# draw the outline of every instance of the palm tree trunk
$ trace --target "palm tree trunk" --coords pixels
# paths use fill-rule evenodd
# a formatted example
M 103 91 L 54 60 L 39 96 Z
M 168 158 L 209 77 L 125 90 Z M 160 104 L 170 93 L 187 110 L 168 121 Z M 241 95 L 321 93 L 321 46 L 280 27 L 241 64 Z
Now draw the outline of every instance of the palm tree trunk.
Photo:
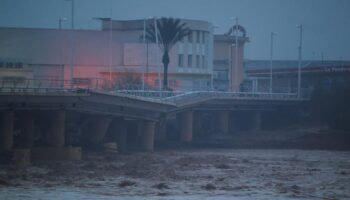
M 163 81 L 163 90 L 167 90 L 169 89 L 168 86 L 168 65 L 170 61 L 168 53 L 168 51 L 164 51 L 162 61 L 164 66 Z

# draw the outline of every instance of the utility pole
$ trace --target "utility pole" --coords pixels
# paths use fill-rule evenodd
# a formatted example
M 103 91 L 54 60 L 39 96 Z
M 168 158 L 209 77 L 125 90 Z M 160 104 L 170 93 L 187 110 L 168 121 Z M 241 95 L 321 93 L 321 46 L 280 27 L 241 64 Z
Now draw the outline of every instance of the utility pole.
M 276 34 L 277 36 L 277 33 L 273 32 L 271 32 L 270 39 L 270 82 L 269 93 L 272 93 L 273 92 L 272 87 L 273 89 L 273 78 L 272 74 L 273 70 L 272 71 L 273 67 L 273 39 Z
M 74 77 L 73 72 L 74 74 L 74 68 L 75 46 L 74 26 L 74 6 L 75 8 L 74 1 L 76 0 L 65 0 L 71 2 L 71 51 L 70 68 L 70 82 L 72 85 L 70 86 L 73 86 L 73 81 Z

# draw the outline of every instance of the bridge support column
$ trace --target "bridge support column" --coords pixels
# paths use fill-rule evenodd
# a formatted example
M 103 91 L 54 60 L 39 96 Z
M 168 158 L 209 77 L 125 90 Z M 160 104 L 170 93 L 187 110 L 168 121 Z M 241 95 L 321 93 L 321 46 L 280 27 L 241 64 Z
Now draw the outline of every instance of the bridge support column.
M 45 124 L 44 129 L 46 133 L 46 138 L 48 143 L 51 147 L 35 147 L 31 148 L 31 157 L 33 161 L 42 160 L 81 160 L 81 147 L 65 147 L 65 125 L 66 111 L 62 110 L 55 111 L 45 112 L 44 116 L 48 118 L 47 124 Z
M 202 112 L 200 111 L 195 111 L 193 114 L 193 133 L 194 135 L 198 135 L 202 134 L 201 131 L 202 131 L 203 121 Z
M 218 117 L 218 123 L 220 132 L 224 133 L 228 133 L 229 131 L 229 111 L 220 111 Z
M 252 114 L 251 123 L 251 129 L 254 130 L 260 130 L 261 128 L 261 112 L 255 111 L 257 112 L 253 112 Z
M 166 117 L 162 117 L 162 119 L 158 122 L 157 122 L 156 127 L 155 134 L 156 132 L 155 140 L 161 142 L 166 140 L 167 136 L 167 117 L 165 116 Z
M 108 131 L 108 128 L 112 120 L 111 118 L 100 116 L 96 117 L 93 117 L 91 121 L 89 122 L 91 123 L 87 128 L 89 129 L 85 130 L 88 132 L 89 140 L 92 144 L 97 145 L 102 144 L 107 131 Z
M 50 125 L 49 130 L 50 135 L 49 136 L 49 144 L 53 147 L 63 147 L 65 144 L 65 111 L 59 110 L 61 111 L 53 111 L 51 117 Z
M 21 142 L 20 146 L 23 147 L 28 148 L 32 148 L 34 145 L 34 134 L 35 130 L 34 123 L 34 117 L 31 111 L 25 111 L 23 113 L 22 111 L 21 124 Z
M 14 112 L 12 111 L 4 111 L 0 112 L 0 122 L 1 146 L 1 150 L 8 151 L 12 150 L 13 145 L 13 141 L 14 123 Z
M 155 127 L 155 122 L 145 121 L 140 121 L 138 125 L 139 133 L 139 134 L 141 138 L 141 142 L 142 150 L 143 150 L 147 152 L 152 152 L 154 149 L 154 145 Z
M 112 133 L 113 140 L 116 142 L 117 146 L 118 152 L 124 153 L 127 152 L 127 126 L 126 121 L 122 118 L 115 118 L 111 123 L 109 128 Z
M 183 142 L 190 142 L 192 141 L 193 133 L 193 111 L 187 111 L 180 113 L 177 115 L 177 119 L 179 124 L 180 130 L 180 140 Z

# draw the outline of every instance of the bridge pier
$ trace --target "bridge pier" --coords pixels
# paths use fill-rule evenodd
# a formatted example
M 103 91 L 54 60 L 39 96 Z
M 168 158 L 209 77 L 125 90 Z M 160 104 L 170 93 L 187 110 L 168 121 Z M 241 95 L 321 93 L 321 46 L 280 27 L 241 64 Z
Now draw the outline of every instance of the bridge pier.
M 156 123 L 156 127 L 155 134 L 156 132 L 155 139 L 157 141 L 162 142 L 166 140 L 167 136 L 167 118 L 165 117 L 160 120 L 160 121 Z
M 141 137 L 141 144 L 142 150 L 146 151 L 147 152 L 152 152 L 154 149 L 154 145 L 155 127 L 155 122 L 147 121 L 140 121 L 138 125 L 139 136 Z
M 230 112 L 228 111 L 220 111 L 218 114 L 218 119 L 219 131 L 223 133 L 228 133 L 229 131 L 229 116 Z
M 32 148 L 34 145 L 35 129 L 34 120 L 34 116 L 32 112 L 28 111 L 25 111 L 21 113 L 20 121 L 21 119 L 21 137 L 20 146 L 26 148 Z
M 65 144 L 65 111 L 59 110 L 61 111 L 53 111 L 51 117 L 50 126 L 49 131 L 50 129 L 49 141 L 48 141 L 51 146 L 54 147 L 63 147 Z
M 180 140 L 183 142 L 190 142 L 192 141 L 193 133 L 193 111 L 187 111 L 177 114 L 177 119 L 180 129 Z
M 108 130 L 108 128 L 112 120 L 111 118 L 102 116 L 98 116 L 90 119 L 89 123 L 86 128 L 87 134 L 87 135 L 89 138 L 89 142 L 93 145 L 98 145 L 102 144 L 105 136 Z
M 58 110 L 56 111 L 51 111 L 46 114 L 49 119 L 47 126 L 48 127 L 44 126 L 47 136 L 47 142 L 49 145 L 49 147 L 35 147 L 31 148 L 31 156 L 34 161 L 37 160 L 81 160 L 81 147 L 65 147 L 65 129 L 66 111 L 62 110 Z M 28 124 L 31 122 L 27 122 Z
M 252 113 L 251 118 L 251 129 L 254 130 L 260 130 L 261 128 L 261 112 L 257 111 L 256 111 Z
M 121 118 L 114 118 L 110 124 L 109 129 L 113 139 L 112 140 L 117 143 L 117 148 L 118 152 L 124 153 L 127 152 L 127 124 L 124 118 L 120 117 Z
M 10 111 L 1 111 L 0 114 L 0 125 L 1 143 L 1 150 L 6 151 L 11 151 L 13 147 L 13 143 L 14 127 L 14 112 L 9 110 Z

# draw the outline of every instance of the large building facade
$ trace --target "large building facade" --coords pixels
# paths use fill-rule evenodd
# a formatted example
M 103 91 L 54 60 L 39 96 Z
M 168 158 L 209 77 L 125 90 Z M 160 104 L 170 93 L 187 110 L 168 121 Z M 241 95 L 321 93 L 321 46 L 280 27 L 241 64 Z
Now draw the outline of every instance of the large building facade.
M 102 30 L 39 29 L 35 28 L 0 28 L 0 78 L 3 84 L 16 80 L 19 84 L 23 79 L 44 80 L 40 84 L 61 87 L 69 87 L 72 83 L 81 87 L 119 89 L 146 89 L 159 90 L 161 86 L 163 75 L 163 67 L 161 61 L 162 53 L 157 44 L 147 42 L 144 38 L 144 30 L 153 23 L 154 19 L 131 20 L 123 21 L 119 20 L 101 19 Z M 213 24 L 205 21 L 181 19 L 192 32 L 173 47 L 170 53 L 170 62 L 168 70 L 168 86 L 174 90 L 207 90 L 217 88 L 224 90 L 236 91 L 242 80 L 243 74 L 243 54 L 244 44 L 247 40 L 245 33 L 237 38 L 230 34 L 213 36 Z M 231 46 L 238 41 L 237 49 Z M 222 84 L 221 76 L 225 77 Z

